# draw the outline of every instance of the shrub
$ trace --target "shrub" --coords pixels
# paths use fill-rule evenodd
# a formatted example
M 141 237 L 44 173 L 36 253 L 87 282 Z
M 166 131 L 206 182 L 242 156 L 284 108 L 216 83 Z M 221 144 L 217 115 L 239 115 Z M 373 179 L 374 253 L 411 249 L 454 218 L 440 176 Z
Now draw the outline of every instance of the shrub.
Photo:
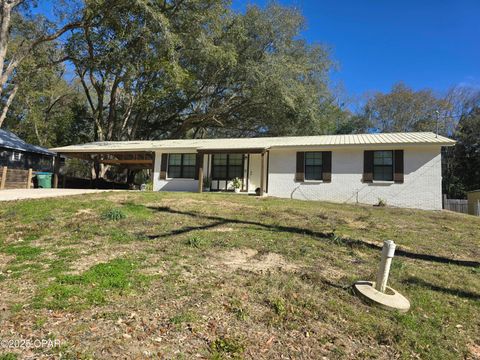
M 272 309 L 277 315 L 282 316 L 286 315 L 287 310 L 286 309 L 285 301 L 283 299 L 279 298 L 273 298 L 268 301 L 269 304 Z
M 381 198 L 379 198 L 378 201 L 377 206 L 381 207 L 385 207 L 387 204 L 386 200 L 385 200 Z
M 244 352 L 244 346 L 239 340 L 231 338 L 224 337 L 220 337 L 216 339 L 211 343 L 211 349 L 213 353 L 213 358 L 222 358 L 220 354 L 239 355 Z
M 153 182 L 152 180 L 148 180 L 150 181 L 146 182 L 145 187 L 145 191 L 153 191 Z
M 120 209 L 113 208 L 106 211 L 102 214 L 102 218 L 106 220 L 114 221 L 118 221 L 127 217 L 126 216 Z
M 186 242 L 187 245 L 193 247 L 197 248 L 201 247 L 204 243 L 204 240 L 201 238 L 197 236 L 193 236 L 189 238 L 188 238 Z
M 242 184 L 241 180 L 237 177 L 233 179 L 232 184 L 233 188 L 236 189 L 240 189 L 242 185 Z

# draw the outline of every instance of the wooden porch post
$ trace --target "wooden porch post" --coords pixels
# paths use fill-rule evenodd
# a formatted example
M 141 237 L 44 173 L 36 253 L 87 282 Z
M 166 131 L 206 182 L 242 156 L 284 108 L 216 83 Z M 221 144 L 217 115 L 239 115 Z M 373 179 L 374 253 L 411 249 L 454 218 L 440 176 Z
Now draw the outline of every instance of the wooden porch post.
M 151 176 L 150 178 L 152 182 L 152 191 L 154 191 L 155 183 L 155 165 L 156 153 L 154 152 L 152 152 L 152 166 L 150 172 L 151 170 Z
M 198 193 L 202 193 L 203 191 L 203 169 L 204 155 L 202 152 L 200 158 L 199 156 L 198 173 Z
M 249 188 L 249 184 L 250 168 L 250 153 L 248 153 L 247 156 L 247 169 L 246 186 L 246 191 L 248 195 Z
M 5 188 L 7 172 L 7 166 L 4 166 L 2 170 L 2 174 L 1 178 L 0 189 L 4 189 Z
M 264 195 L 265 175 L 264 177 L 265 165 L 265 152 L 262 152 L 261 155 L 261 165 L 260 184 L 260 191 L 259 195 L 262 196 Z

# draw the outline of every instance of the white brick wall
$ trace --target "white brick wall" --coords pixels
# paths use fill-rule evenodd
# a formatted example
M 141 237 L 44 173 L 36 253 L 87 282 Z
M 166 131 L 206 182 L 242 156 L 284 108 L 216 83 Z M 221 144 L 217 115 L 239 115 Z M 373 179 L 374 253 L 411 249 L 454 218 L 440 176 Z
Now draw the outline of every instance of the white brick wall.
M 268 195 L 273 196 L 309 200 L 320 200 L 337 202 L 374 204 L 378 203 L 379 198 L 383 199 L 390 205 L 402 207 L 426 209 L 441 209 L 441 156 L 439 147 L 430 147 L 422 148 L 404 148 L 405 179 L 403 184 L 387 183 L 380 183 L 366 184 L 361 181 L 363 172 L 363 155 L 364 149 L 332 149 L 332 183 L 310 182 L 299 183 L 294 181 L 296 166 L 296 150 L 272 150 L 270 154 L 269 183 Z
M 347 149 L 335 148 L 327 150 L 332 150 L 332 183 L 312 182 L 294 182 L 296 167 L 296 150 L 270 150 L 268 195 L 273 196 L 309 200 L 320 200 L 344 203 L 354 203 L 377 204 L 380 198 L 386 201 L 388 205 L 411 208 L 438 210 L 442 209 L 441 168 L 440 146 L 404 147 L 405 178 L 403 184 L 387 183 L 376 183 L 370 184 L 362 183 L 363 165 L 363 153 L 365 149 L 358 148 Z M 160 170 L 161 153 L 157 152 L 155 160 L 154 183 L 154 191 L 189 191 L 196 192 L 198 188 L 198 181 L 191 179 L 181 179 L 159 180 Z

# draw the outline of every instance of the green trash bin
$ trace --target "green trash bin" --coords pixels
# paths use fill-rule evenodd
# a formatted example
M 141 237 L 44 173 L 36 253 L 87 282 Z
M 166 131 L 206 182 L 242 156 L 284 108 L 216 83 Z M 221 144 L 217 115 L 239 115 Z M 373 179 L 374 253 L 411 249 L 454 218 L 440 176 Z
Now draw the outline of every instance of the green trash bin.
M 52 173 L 46 172 L 37 172 L 36 174 L 39 188 L 52 188 Z

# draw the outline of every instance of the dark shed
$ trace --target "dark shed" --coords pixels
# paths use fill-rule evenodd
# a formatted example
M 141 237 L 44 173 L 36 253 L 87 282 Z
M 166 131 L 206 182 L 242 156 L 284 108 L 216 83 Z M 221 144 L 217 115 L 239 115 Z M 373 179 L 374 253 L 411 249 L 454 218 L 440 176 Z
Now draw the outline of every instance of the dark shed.
M 31 169 L 35 171 L 44 171 L 53 172 L 53 160 L 56 153 L 45 148 L 27 143 L 11 132 L 0 128 L 0 166 L 6 166 L 13 169 Z

